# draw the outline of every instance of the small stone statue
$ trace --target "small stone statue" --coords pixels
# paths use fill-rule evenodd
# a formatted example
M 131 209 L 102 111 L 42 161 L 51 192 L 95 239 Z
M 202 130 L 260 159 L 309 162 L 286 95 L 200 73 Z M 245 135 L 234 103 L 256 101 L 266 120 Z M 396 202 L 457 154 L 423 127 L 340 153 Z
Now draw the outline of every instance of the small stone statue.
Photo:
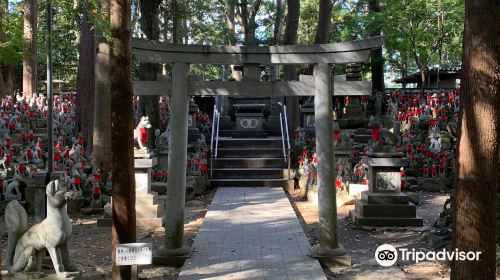
M 28 229 L 27 220 L 27 214 L 24 208 L 16 201 L 12 201 L 6 206 L 5 213 L 5 219 L 8 232 L 8 241 L 6 257 L 6 267 L 10 274 L 14 275 L 19 272 L 41 271 L 42 260 L 45 255 L 45 248 L 49 253 L 53 264 L 59 279 L 72 277 L 70 271 L 76 270 L 71 266 L 67 243 L 72 231 L 72 226 L 71 221 L 67 213 L 67 201 L 72 197 L 72 193 L 67 191 L 60 185 L 58 180 L 49 183 L 46 188 L 47 200 L 47 218 L 40 223 Z
M 149 153 L 149 151 L 147 147 L 149 132 L 148 130 L 152 127 L 149 121 L 148 117 L 143 116 L 140 120 L 138 125 L 137 126 L 134 130 L 134 141 L 137 141 L 138 145 L 140 149 L 147 153 Z

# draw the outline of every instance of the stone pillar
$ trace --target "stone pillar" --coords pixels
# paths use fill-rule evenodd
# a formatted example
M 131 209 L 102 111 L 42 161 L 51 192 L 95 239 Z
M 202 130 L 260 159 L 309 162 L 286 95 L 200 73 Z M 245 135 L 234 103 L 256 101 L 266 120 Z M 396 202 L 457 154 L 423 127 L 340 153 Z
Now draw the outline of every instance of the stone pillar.
M 347 254 L 345 250 L 339 246 L 337 228 L 336 190 L 334 186 L 335 172 L 335 166 L 333 152 L 332 106 L 330 64 L 322 64 L 315 65 L 314 74 L 316 93 L 314 101 L 315 119 L 316 146 L 318 179 L 317 183 L 318 187 L 318 199 L 320 234 L 320 244 L 315 246 L 311 250 L 311 256 L 316 257 L 327 266 L 340 265 L 351 265 L 351 259 Z
M 164 222 L 165 204 L 164 198 L 160 197 L 157 193 L 151 191 L 151 177 L 152 169 L 157 165 L 158 161 L 156 157 L 148 159 L 137 158 L 134 160 L 135 178 L 136 186 L 135 190 L 136 194 L 136 201 L 135 205 L 136 209 L 136 222 L 137 228 L 145 229 L 147 230 L 162 227 Z
M 184 230 L 184 221 L 186 178 L 187 147 L 188 129 L 188 112 L 189 100 L 187 90 L 187 76 L 189 65 L 185 63 L 174 63 L 172 71 L 172 88 L 171 105 L 169 154 L 170 162 L 168 168 L 167 195 L 165 222 L 165 233 L 166 237 L 164 246 L 158 250 L 154 259 L 155 264 L 173 265 L 175 266 L 182 265 L 185 260 L 191 254 L 191 249 L 183 246 Z

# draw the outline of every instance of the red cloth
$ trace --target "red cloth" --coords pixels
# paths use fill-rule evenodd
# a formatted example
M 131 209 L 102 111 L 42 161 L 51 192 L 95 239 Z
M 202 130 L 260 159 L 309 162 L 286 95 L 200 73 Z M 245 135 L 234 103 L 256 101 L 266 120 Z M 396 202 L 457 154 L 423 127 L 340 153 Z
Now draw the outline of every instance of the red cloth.
M 94 199 L 96 200 L 100 198 L 101 196 L 101 192 L 99 187 L 98 186 L 94 186 L 92 194 Z
M 73 184 L 78 185 L 82 184 L 81 183 L 80 177 L 79 176 L 75 176 L 73 179 Z
M 335 130 L 334 133 L 334 138 L 336 141 L 340 141 L 341 137 L 341 131 L 339 130 Z
M 148 133 L 148 129 L 143 127 L 139 128 L 140 135 L 139 137 L 139 141 L 142 143 L 147 143 L 148 141 L 149 134 Z
M 376 127 L 372 127 L 372 141 L 375 142 L 379 141 L 380 139 L 380 127 L 378 126 Z
M 33 155 L 31 150 L 28 149 L 26 152 L 26 158 L 31 159 Z

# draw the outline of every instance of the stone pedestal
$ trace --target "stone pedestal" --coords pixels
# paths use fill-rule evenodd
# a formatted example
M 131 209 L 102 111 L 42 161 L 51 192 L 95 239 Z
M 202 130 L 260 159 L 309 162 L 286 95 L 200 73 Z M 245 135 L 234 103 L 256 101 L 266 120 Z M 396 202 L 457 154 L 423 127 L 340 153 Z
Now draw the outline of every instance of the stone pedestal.
M 314 103 L 313 103 L 309 101 L 302 105 L 300 109 L 301 115 L 301 125 L 307 135 L 315 135 L 315 120 L 314 107 Z
M 199 131 L 199 125 L 197 120 L 196 119 L 196 115 L 199 111 L 199 107 L 195 104 L 193 100 L 190 100 L 189 106 L 188 117 L 188 143 L 192 144 L 196 144 L 199 138 L 201 137 Z
M 409 202 L 409 196 L 401 192 L 401 187 L 400 168 L 408 166 L 409 162 L 407 158 L 402 158 L 402 154 L 396 153 L 372 153 L 362 159 L 363 163 L 369 166 L 368 174 L 369 180 L 368 191 L 362 192 L 361 199 L 356 202 L 355 209 L 350 211 L 350 216 L 356 224 L 363 226 L 390 226 L 407 227 L 405 226 L 419 227 L 423 226 L 423 220 L 416 216 L 416 206 Z
M 264 112 L 265 104 L 236 104 L 232 107 L 234 107 L 236 112 L 235 114 L 236 120 L 236 131 L 233 135 L 233 137 L 265 137 L 268 135 L 263 132 L 262 128 Z
M 165 204 L 165 198 L 160 196 L 151 190 L 151 174 L 152 170 L 157 164 L 157 158 L 150 159 L 134 159 L 136 188 L 136 217 L 137 227 L 140 228 L 151 229 L 161 227 L 164 225 Z

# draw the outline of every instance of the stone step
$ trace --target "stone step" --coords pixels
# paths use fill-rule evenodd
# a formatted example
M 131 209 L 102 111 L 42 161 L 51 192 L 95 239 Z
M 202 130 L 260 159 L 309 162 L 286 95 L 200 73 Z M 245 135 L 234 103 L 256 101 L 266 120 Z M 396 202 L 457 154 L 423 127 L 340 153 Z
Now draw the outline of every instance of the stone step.
M 369 204 L 362 200 L 357 200 L 355 206 L 355 211 L 361 215 L 359 216 L 367 217 L 398 218 L 416 218 L 416 206 L 411 203 L 405 205 L 399 204 Z
M 287 167 L 287 162 L 282 158 L 265 158 L 259 157 L 261 158 L 221 158 L 213 159 L 213 168 L 283 168 Z
M 288 169 L 278 168 L 230 168 L 218 169 L 214 168 L 212 171 L 212 175 L 214 179 L 284 179 L 288 178 Z
M 355 135 L 354 137 L 354 141 L 360 143 L 368 143 L 371 139 L 372 136 L 370 135 Z
M 261 148 L 257 149 L 241 148 L 219 148 L 217 154 L 217 158 L 257 158 L 255 157 L 264 158 L 276 158 L 283 157 L 283 152 L 282 148 Z
M 235 129 L 228 129 L 222 130 L 223 129 L 219 130 L 219 137 L 232 137 L 233 135 L 236 131 Z M 268 136 L 277 137 L 281 137 L 281 130 L 271 130 L 265 129 L 263 130 L 267 135 Z
M 248 150 L 255 148 L 282 148 L 282 142 L 281 138 L 275 137 L 269 137 L 267 138 L 219 138 L 218 145 L 219 148 L 244 148 Z
M 374 217 L 362 217 L 355 211 L 351 210 L 349 214 L 351 218 L 356 223 L 361 226 L 383 226 L 406 227 L 423 227 L 423 219 L 419 217 L 411 218 L 396 218 L 392 217 L 388 218 Z
M 281 187 L 285 189 L 285 190 L 289 190 L 294 188 L 294 181 L 286 179 L 243 179 L 245 180 L 239 179 L 214 179 L 210 181 L 212 187 L 274 187 Z

